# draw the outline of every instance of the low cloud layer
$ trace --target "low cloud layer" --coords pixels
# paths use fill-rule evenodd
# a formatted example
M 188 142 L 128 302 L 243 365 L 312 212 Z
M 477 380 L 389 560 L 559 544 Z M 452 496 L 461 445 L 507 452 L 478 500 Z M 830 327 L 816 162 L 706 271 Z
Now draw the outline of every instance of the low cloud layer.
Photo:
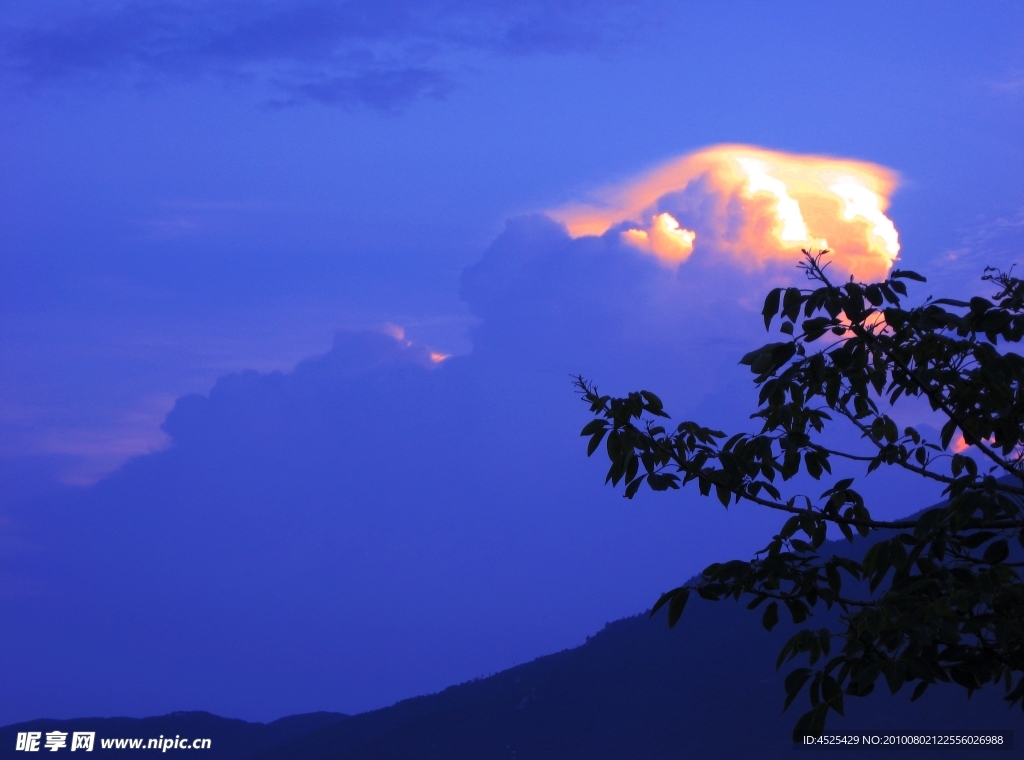
M 588 3 L 565 0 L 556 3 L 431 0 L 260 2 L 163 2 L 33 3 L 31 9 L 7 9 L 0 17 L 0 71 L 11 81 L 31 86 L 73 79 L 114 78 L 147 85 L 167 80 L 212 78 L 223 81 L 256 82 L 269 87 L 271 104 L 281 105 L 310 100 L 344 106 L 360 104 L 386 113 L 397 110 L 418 97 L 442 97 L 458 84 L 457 71 L 466 64 L 451 57 L 474 51 L 507 56 L 603 52 L 637 36 L 644 9 L 618 0 Z

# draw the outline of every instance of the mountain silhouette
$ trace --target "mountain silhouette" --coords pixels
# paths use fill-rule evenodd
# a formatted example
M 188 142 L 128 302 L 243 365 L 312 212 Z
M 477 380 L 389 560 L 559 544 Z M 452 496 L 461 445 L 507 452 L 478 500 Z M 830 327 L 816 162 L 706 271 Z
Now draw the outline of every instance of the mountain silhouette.
M 737 604 L 695 602 L 675 629 L 669 630 L 661 613 L 651 620 L 645 614 L 611 623 L 583 645 L 432 695 L 409 700 L 317 730 L 256 756 L 261 760 L 294 758 L 499 760 L 725 758 L 784 758 L 792 755 L 791 730 L 805 706 L 799 700 L 783 715 L 783 679 L 790 666 L 776 673 L 773 662 L 793 627 L 780 624 L 770 635 L 760 626 L 759 615 Z M 960 687 L 935 686 L 914 704 L 909 701 L 910 688 L 891 697 L 882 682 L 870 698 L 846 700 L 846 718 L 833 714 L 826 729 L 831 733 L 971 733 L 1019 730 L 1024 724 L 1019 707 L 1007 708 L 998 687 L 978 692 L 969 701 Z M 972 751 L 929 751 L 927 757 L 970 758 Z M 811 750 L 800 756 L 835 757 L 834 751 Z M 861 758 L 888 756 L 888 751 L 858 751 Z
M 793 723 L 805 708 L 801 698 L 783 715 L 783 679 L 791 664 L 776 672 L 774 664 L 778 651 L 795 627 L 782 622 L 770 634 L 761 627 L 758 613 L 731 602 L 710 603 L 696 598 L 673 630 L 668 628 L 662 612 L 652 618 L 641 615 L 610 623 L 580 646 L 431 694 L 351 717 L 335 713 L 296 715 L 266 724 L 227 719 L 200 712 L 181 712 L 154 718 L 39 720 L 0 728 L 0 757 L 26 756 L 14 750 L 17 731 L 97 731 L 96 753 L 128 757 L 154 754 L 145 750 L 101 750 L 99 737 L 155 738 L 159 735 L 212 738 L 212 745 L 201 757 L 255 760 L 409 760 L 497 760 L 727 758 L 784 758 L 795 752 L 790 739 Z M 998 687 L 982 690 L 968 700 L 962 688 L 944 685 L 933 687 L 916 703 L 909 702 L 909 688 L 891 697 L 881 680 L 875 693 L 864 699 L 848 698 L 845 718 L 832 714 L 827 729 L 832 734 L 965 733 L 1014 732 L 1024 728 L 1020 707 L 1008 708 Z M 968 758 L 983 750 L 928 751 L 928 758 Z M 802 750 L 801 757 L 835 757 L 834 750 Z M 887 750 L 857 752 L 857 758 L 889 757 Z M 825 623 L 833 614 L 819 609 L 811 621 Z

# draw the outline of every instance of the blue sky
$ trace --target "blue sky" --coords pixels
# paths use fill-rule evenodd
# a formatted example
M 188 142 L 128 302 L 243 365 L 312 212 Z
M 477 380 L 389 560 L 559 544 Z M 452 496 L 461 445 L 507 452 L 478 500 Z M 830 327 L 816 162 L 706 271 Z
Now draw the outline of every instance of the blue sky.
M 725 514 L 691 496 L 648 498 L 629 504 L 601 486 L 601 466 L 586 460 L 576 435 L 586 416 L 568 386 L 568 373 L 583 372 L 611 390 L 652 387 L 680 414 L 741 427 L 748 381 L 734 361 L 762 338 L 756 306 L 767 282 L 793 277 L 786 267 L 753 268 L 701 252 L 674 268 L 611 238 L 572 239 L 542 212 L 593 200 L 676 157 L 724 142 L 870 162 L 900 175 L 888 214 L 899 230 L 902 264 L 930 276 L 922 293 L 972 290 L 983 265 L 1011 266 L 1024 236 L 1024 14 L 1017 3 L 626 3 L 610 2 L 35 3 L 0 11 L 0 383 L 0 558 L 4 612 L 3 667 L 20 698 L 0 702 L 0 722 L 45 715 L 132 714 L 199 708 L 261 720 L 304 709 L 360 710 L 473 677 L 580 641 L 607 620 L 641 610 L 663 589 L 710 561 L 758 547 L 775 522 L 763 516 Z M 161 601 L 197 610 L 185 622 L 166 617 Z M 71 685 L 59 694 L 46 685 L 59 675 Z M 900 504 L 932 498 L 910 489 Z M 903 487 L 882 477 L 878 493 Z

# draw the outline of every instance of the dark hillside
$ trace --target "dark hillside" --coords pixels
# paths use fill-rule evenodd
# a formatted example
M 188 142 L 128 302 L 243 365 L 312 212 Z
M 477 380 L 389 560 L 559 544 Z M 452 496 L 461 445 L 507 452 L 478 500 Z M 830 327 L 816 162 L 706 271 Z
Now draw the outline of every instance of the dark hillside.
M 191 736 L 213 738 L 213 749 L 203 757 L 264 760 L 556 760 L 656 760 L 678 758 L 789 758 L 791 728 L 806 704 L 804 696 L 783 716 L 783 678 L 791 666 L 776 674 L 773 662 L 793 627 L 782 622 L 771 634 L 760 626 L 760 614 L 733 602 L 711 603 L 694 598 L 676 629 L 669 630 L 661 613 L 652 620 L 643 615 L 611 623 L 584 644 L 490 676 L 349 718 L 336 713 L 299 714 L 266 725 L 226 719 L 203 713 L 176 713 L 158 718 L 43 720 L 0 729 L 0 757 L 25 756 L 13 751 L 16 731 L 93 730 L 105 737 Z M 1024 715 L 1019 708 L 1008 709 L 999 688 L 986 689 L 968 700 L 960 687 L 935 687 L 916 703 L 909 703 L 910 688 L 890 697 L 881 678 L 875 695 L 847 701 L 847 718 L 830 717 L 830 733 L 983 733 L 1015 731 L 1024 742 Z M 924 758 L 970 758 L 979 750 L 929 751 Z M 827 544 L 823 551 L 847 554 L 861 548 L 842 542 Z M 96 752 L 122 757 L 151 753 L 114 750 L 103 753 L 97 745 Z M 836 757 L 835 751 L 808 751 L 799 757 Z M 861 751 L 857 758 L 890 756 L 888 751 Z M 819 605 L 815 618 L 825 624 L 828 614 Z M 921 753 L 909 750 L 898 755 L 909 758 Z
M 697 603 L 671 632 L 661 616 L 651 621 L 642 615 L 610 624 L 581 647 L 545 657 L 488 678 L 452 687 L 439 694 L 408 700 L 389 708 L 357 716 L 258 756 L 263 760 L 335 758 L 374 760 L 413 758 L 459 760 L 511 760 L 683 758 L 779 758 L 791 756 L 790 732 L 801 704 L 782 716 L 783 678 L 773 670 L 775 658 L 789 631 L 781 625 L 770 635 L 760 627 L 759 616 L 733 603 Z M 849 700 L 846 719 L 831 718 L 830 732 L 970 732 L 1022 730 L 1024 723 L 1019 707 L 1009 711 L 994 689 L 969 700 L 956 688 L 932 690 L 916 703 L 909 703 L 909 689 L 891 698 L 882 686 L 881 692 L 866 700 Z M 927 757 L 971 757 L 972 752 L 932 752 Z M 870 751 L 857 753 L 857 757 L 882 756 Z M 808 758 L 832 753 L 806 752 Z
M 491 676 L 355 717 L 345 723 L 319 730 L 260 756 L 261 760 L 282 760 L 289 757 L 376 760 L 409 758 L 521 760 L 655 758 L 789 758 L 792 725 L 806 708 L 806 696 L 801 696 L 788 713 L 782 714 L 785 673 L 803 662 L 786 665 L 779 674 L 773 667 L 780 648 L 794 629 L 783 622 L 770 634 L 761 627 L 760 614 L 734 602 L 709 603 L 694 597 L 676 628 L 668 630 L 663 613 L 650 620 L 643 615 L 611 623 L 582 645 Z M 930 689 L 916 704 L 909 701 L 910 687 L 892 697 L 880 678 L 876 693 L 865 699 L 848 699 L 845 718 L 831 716 L 828 728 L 831 733 L 971 733 L 1024 730 L 1024 713 L 1001 700 L 1001 687 L 986 689 L 968 700 L 962 688 L 951 686 Z M 821 551 L 851 556 L 863 551 L 863 538 L 851 543 L 830 541 Z M 977 750 L 929 751 L 926 757 L 971 757 Z M 824 625 L 832 615 L 819 606 L 814 617 Z M 800 757 L 834 756 L 834 752 L 808 751 Z M 889 753 L 862 751 L 855 756 L 867 758 Z

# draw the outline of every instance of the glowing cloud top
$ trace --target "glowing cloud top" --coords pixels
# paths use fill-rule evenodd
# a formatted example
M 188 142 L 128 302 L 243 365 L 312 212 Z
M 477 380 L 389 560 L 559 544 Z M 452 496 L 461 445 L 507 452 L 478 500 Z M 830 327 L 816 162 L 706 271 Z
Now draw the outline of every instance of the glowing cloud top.
M 698 245 L 730 254 L 749 266 L 760 266 L 771 261 L 796 261 L 802 248 L 828 248 L 834 251 L 834 265 L 861 279 L 884 278 L 901 250 L 895 225 L 885 213 L 898 180 L 895 171 L 867 162 L 811 155 L 791 154 L 742 145 L 718 145 L 681 157 L 620 188 L 605 192 L 599 204 L 558 209 L 550 214 L 565 224 L 573 236 L 600 235 L 614 229 L 623 241 L 652 254 L 670 265 L 685 261 Z

